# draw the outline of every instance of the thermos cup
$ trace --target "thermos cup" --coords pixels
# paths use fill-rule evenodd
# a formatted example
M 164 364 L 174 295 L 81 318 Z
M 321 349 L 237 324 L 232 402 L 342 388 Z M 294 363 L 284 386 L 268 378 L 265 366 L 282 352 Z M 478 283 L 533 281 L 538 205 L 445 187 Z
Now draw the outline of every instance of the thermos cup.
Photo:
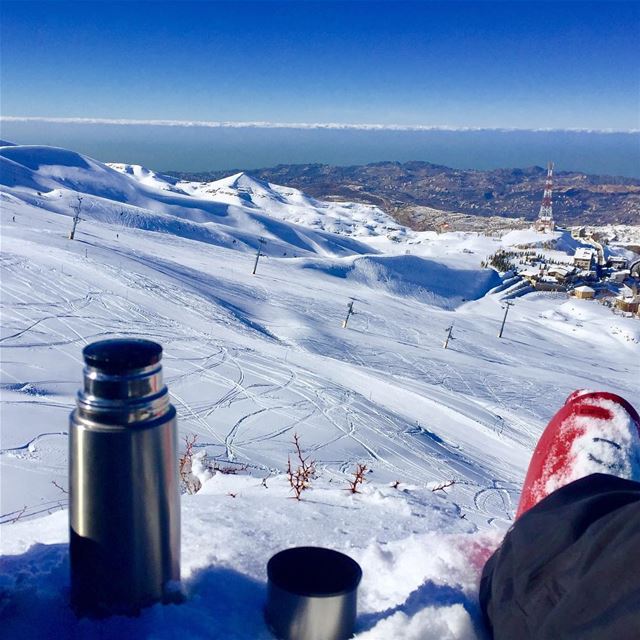
M 268 584 L 265 616 L 267 624 L 276 637 L 281 640 L 346 640 L 353 635 L 357 613 L 357 589 L 362 577 L 362 570 L 354 560 L 345 554 L 329 549 L 318 547 L 294 547 L 279 552 L 270 559 L 267 565 Z
M 76 612 L 82 615 L 134 614 L 143 607 L 156 602 L 171 600 L 180 577 L 180 502 L 178 476 L 176 414 L 163 381 L 161 362 L 162 347 L 154 342 L 140 339 L 113 339 L 92 343 L 84 349 L 84 385 L 77 397 L 77 406 L 70 416 L 69 464 L 71 599 Z

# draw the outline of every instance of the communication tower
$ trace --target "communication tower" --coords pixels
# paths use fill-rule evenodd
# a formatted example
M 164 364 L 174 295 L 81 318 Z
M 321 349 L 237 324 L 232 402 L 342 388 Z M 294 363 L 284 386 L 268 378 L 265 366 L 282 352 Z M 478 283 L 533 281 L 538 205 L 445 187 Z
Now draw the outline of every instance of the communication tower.
M 553 166 L 554 168 L 553 162 L 549 162 L 547 168 L 547 174 L 542 203 L 540 209 L 538 218 L 535 223 L 535 229 L 544 232 L 553 232 L 555 229 L 555 223 L 553 219 L 552 208 Z

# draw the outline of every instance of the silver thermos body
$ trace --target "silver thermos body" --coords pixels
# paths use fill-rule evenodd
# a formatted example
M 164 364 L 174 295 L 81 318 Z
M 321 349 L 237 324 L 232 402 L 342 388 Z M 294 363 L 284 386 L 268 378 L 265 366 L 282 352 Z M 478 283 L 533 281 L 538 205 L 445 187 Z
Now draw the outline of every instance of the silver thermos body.
M 176 414 L 163 381 L 161 361 L 162 347 L 154 342 L 138 339 L 114 339 L 92 343 L 84 349 L 84 385 L 77 397 L 77 406 L 70 416 L 69 485 L 71 597 L 74 610 L 82 615 L 136 614 L 143 606 L 171 600 L 180 577 L 180 501 L 178 475 Z

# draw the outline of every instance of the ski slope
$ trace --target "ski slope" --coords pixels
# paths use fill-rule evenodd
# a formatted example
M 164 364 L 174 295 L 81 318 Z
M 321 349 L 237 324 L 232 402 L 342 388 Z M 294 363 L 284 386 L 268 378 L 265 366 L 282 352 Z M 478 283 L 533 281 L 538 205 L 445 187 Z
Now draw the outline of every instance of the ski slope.
M 241 604 L 215 586 L 226 570 L 240 597 L 256 603 L 263 597 L 266 561 L 271 553 L 294 544 L 320 544 L 346 550 L 365 568 L 358 632 L 359 638 L 481 638 L 474 588 L 482 562 L 512 521 L 530 454 L 547 420 L 575 388 L 605 389 L 635 400 L 639 373 L 640 325 L 591 301 L 569 300 L 564 294 L 532 293 L 516 298 L 502 339 L 497 338 L 505 300 L 514 288 L 479 262 L 516 239 L 457 233 L 439 235 L 401 228 L 381 211 L 368 205 L 319 202 L 293 189 L 263 183 L 241 174 L 211 184 L 181 183 L 134 165 L 106 165 L 71 151 L 46 147 L 0 147 L 2 272 L 0 502 L 2 557 L 10 571 L 0 570 L 0 610 L 15 637 L 29 621 L 18 615 L 34 597 L 42 602 L 36 624 L 47 637 L 70 637 L 83 627 L 84 638 L 117 633 L 164 638 L 185 627 L 188 638 L 205 638 L 206 621 L 217 626 L 220 638 L 267 638 L 259 608 L 243 615 Z M 114 336 L 148 337 L 163 344 L 165 377 L 178 413 L 180 436 L 196 436 L 197 454 L 243 471 L 235 476 L 202 472 L 203 491 L 183 498 L 183 571 L 189 602 L 181 607 L 155 607 L 137 621 L 117 620 L 87 628 L 63 610 L 66 554 L 67 422 L 81 378 L 81 349 L 91 341 Z M 291 501 L 283 474 L 296 432 L 320 473 L 302 504 Z M 346 481 L 358 462 L 370 469 L 362 495 L 345 493 Z M 42 564 L 53 569 L 22 587 L 11 577 L 17 570 L 35 576 Z M 74 242 L 67 239 L 79 195 L 82 216 Z M 341 326 L 351 299 L 355 308 L 346 330 Z M 448 350 L 441 348 L 450 324 L 454 326 Z M 257 246 L 263 247 L 256 275 L 252 275 Z M 206 608 L 213 598 L 219 609 Z

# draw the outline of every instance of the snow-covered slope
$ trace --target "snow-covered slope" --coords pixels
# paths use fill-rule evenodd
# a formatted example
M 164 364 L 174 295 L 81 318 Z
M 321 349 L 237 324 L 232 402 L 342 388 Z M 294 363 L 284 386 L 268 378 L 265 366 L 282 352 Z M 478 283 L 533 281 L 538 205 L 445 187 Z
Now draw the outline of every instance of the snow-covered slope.
M 180 182 L 179 187 L 194 195 L 237 206 L 246 206 L 264 211 L 274 218 L 315 229 L 359 237 L 382 236 L 390 236 L 400 238 L 406 235 L 408 230 L 397 223 L 388 215 L 375 206 L 357 203 L 322 202 L 307 196 L 297 189 L 271 184 L 252 177 L 243 172 L 217 181 L 206 183 Z
M 183 191 L 175 187 L 178 180 L 169 176 L 160 174 L 139 165 L 135 165 L 119 163 L 107 163 L 107 166 L 132 177 L 142 184 L 166 191 L 172 191 L 183 194 Z
M 261 208 L 256 186 L 243 201 L 244 177 L 231 177 L 219 200 L 138 169 L 120 171 L 73 152 L 43 147 L 3 147 L 1 200 L 2 266 L 0 505 L 0 617 L 6 637 L 24 637 L 35 630 L 39 637 L 269 638 L 261 616 L 266 564 L 270 553 L 295 544 L 322 544 L 349 552 L 363 567 L 358 638 L 481 638 L 475 589 L 481 563 L 510 524 L 531 451 L 544 424 L 574 388 L 603 388 L 634 400 L 639 373 L 640 322 L 616 316 L 593 301 L 569 300 L 562 294 L 535 293 L 516 299 L 502 340 L 497 337 L 509 284 L 499 288 L 497 274 L 478 265 L 506 241 L 472 234 L 413 234 L 405 229 L 401 243 L 389 240 L 384 232 L 337 234 L 291 221 L 286 197 L 280 213 L 271 208 L 273 185 L 261 186 L 269 205 Z M 135 620 L 76 621 L 67 609 L 66 492 L 67 420 L 81 376 L 81 348 L 92 340 L 125 334 L 152 338 L 163 344 L 165 376 L 179 415 L 180 436 L 197 435 L 196 450 L 212 464 L 236 467 L 238 475 L 212 475 L 201 465 L 202 492 L 183 498 L 183 573 L 188 602 L 178 607 L 154 607 Z M 291 500 L 283 473 L 295 434 L 318 465 L 319 477 L 301 503 Z M 351 496 L 345 483 L 358 462 L 370 468 L 362 494 Z M 75 241 L 67 239 L 78 192 L 84 199 Z M 260 236 L 268 240 L 255 277 L 251 272 Z M 340 327 L 351 299 L 355 308 L 347 329 Z M 360 221 L 348 220 L 349 205 L 335 205 L 354 230 Z M 448 350 L 442 349 L 447 327 L 454 326 Z M 321 216 L 322 208 L 309 198 L 311 216 Z
M 190 196 L 150 171 L 129 165 L 115 165 L 119 170 L 72 151 L 45 146 L 0 146 L 0 184 L 21 200 L 47 210 L 73 217 L 78 195 L 82 196 L 82 218 L 156 231 L 161 231 L 223 246 L 238 245 L 246 250 L 255 250 L 259 236 L 268 241 L 264 248 L 265 255 L 281 255 L 286 253 L 315 254 L 336 256 L 370 252 L 371 248 L 349 238 L 290 224 L 285 225 L 255 207 Z

